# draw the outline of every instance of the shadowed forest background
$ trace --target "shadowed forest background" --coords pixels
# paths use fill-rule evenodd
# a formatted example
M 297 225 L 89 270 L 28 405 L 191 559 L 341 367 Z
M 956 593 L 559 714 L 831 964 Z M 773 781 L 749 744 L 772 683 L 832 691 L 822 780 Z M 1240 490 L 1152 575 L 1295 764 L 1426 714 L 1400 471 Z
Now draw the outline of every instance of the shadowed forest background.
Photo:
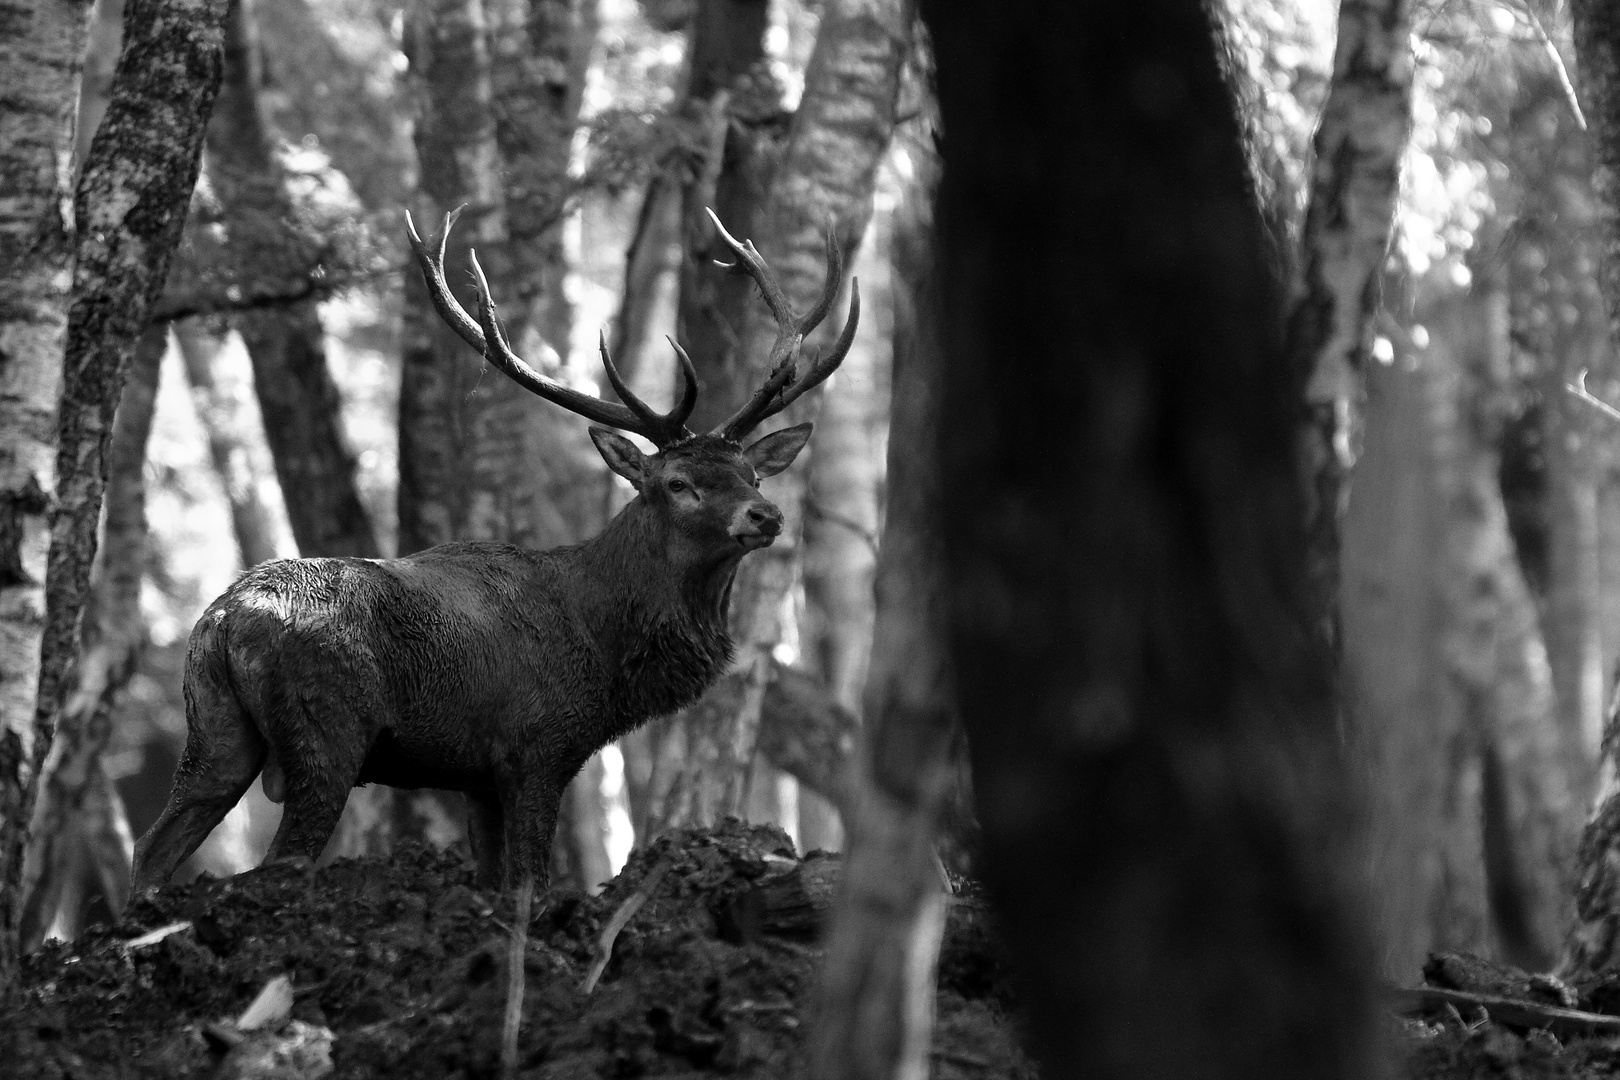
M 898 0 L 197 0 L 60 2 L 57 62 L 0 64 L 0 176 L 57 176 L 33 189 L 45 226 L 10 229 L 1 276 L 18 294 L 0 327 L 0 863 L 2 976 L 127 915 L 131 843 L 159 816 L 184 739 L 186 638 L 206 606 L 245 569 L 274 558 L 402 556 L 460 539 L 549 548 L 593 537 L 636 493 L 600 459 L 582 419 L 531 397 L 441 323 L 407 246 L 406 214 L 430 240 L 459 207 L 446 276 L 469 308 L 474 245 L 514 350 L 549 378 L 610 399 L 600 348 L 655 410 L 673 403 L 677 340 L 698 367 L 698 431 L 733 413 L 763 379 L 774 326 L 704 211 L 755 243 L 801 307 L 820 291 L 829 241 L 860 285 L 860 331 L 837 374 L 782 415 L 816 429 L 794 467 L 763 485 L 788 522 L 776 544 L 746 557 L 730 600 L 737 661 L 700 702 L 603 747 L 568 788 L 552 858 L 552 886 L 604 906 L 626 861 L 644 883 L 657 838 L 702 827 L 742 866 L 736 819 L 780 828 L 793 846 L 748 864 L 842 852 L 845 880 L 816 1006 L 827 1036 L 804 1054 L 821 1076 L 925 1075 L 933 978 L 960 991 L 965 879 L 983 878 L 1006 926 L 1008 961 L 1048 1075 L 1127 1061 L 1138 1074 L 1367 1075 L 1388 1033 L 1369 1019 L 1376 982 L 1537 1002 L 1529 1021 L 1438 996 L 1404 1008 L 1412 1040 L 1445 1028 L 1442 1005 L 1522 1033 L 1614 1012 L 1620 948 L 1620 420 L 1582 394 L 1620 405 L 1611 312 L 1620 312 L 1620 19 L 1597 0 L 1160 0 L 1133 14 L 1029 3 L 999 23 Z M 421 850 L 466 847 L 460 796 L 357 787 L 321 863 L 409 854 L 435 888 L 460 880 Z M 282 812 L 255 786 L 175 877 L 198 888 L 259 865 Z M 1237 1009 L 1257 1051 L 1199 1010 L 1248 981 L 1267 988 Z M 53 158 L 26 117 L 74 107 Z M 1187 1031 L 1163 1041 L 1136 1021 L 1154 1002 Z M 1469 1076 L 1468 1047 L 1421 1072 Z M 997 1042 L 993 1075 L 1034 1068 Z M 1021 1015 L 998 981 L 987 1016 Z M 136 241 L 106 240 L 134 218 L 154 223 Z M 77 225 L 51 207 L 78 182 Z M 49 80 L 82 58 L 76 95 Z M 952 1049 L 931 1066 L 976 1074 Z

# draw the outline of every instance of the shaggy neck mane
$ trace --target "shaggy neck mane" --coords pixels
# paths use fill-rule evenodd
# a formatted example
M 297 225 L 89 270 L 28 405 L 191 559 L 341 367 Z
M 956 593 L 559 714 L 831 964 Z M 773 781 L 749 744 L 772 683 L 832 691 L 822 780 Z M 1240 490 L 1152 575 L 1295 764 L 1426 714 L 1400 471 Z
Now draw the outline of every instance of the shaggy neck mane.
M 612 608 L 637 630 L 654 631 L 660 624 L 684 626 L 700 633 L 718 635 L 729 646 L 727 610 L 732 583 L 743 551 L 705 564 L 677 563 L 652 509 L 639 496 L 617 514 L 600 535 L 578 546 L 579 559 L 616 599 Z

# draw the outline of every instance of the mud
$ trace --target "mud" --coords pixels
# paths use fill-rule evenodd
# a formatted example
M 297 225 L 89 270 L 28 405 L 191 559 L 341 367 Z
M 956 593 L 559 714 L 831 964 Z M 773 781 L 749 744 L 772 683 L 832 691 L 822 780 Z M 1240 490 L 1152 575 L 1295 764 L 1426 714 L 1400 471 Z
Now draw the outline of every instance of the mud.
M 136 900 L 116 926 L 94 928 L 72 945 L 54 944 L 25 960 L 22 1010 L 0 1019 L 0 1075 L 46 1080 L 217 1076 L 235 1069 L 212 1026 L 239 1014 L 269 981 L 284 974 L 293 982 L 292 1020 L 330 1034 L 331 1076 L 361 1078 L 479 1078 L 496 1076 L 506 979 L 508 911 L 473 886 L 473 868 L 458 855 L 413 847 L 387 860 L 341 860 L 324 869 L 287 861 L 223 880 L 203 879 Z M 639 852 L 600 896 L 554 891 L 535 904 L 527 961 L 521 1075 L 542 1078 L 735 1075 L 786 1079 L 801 1075 L 817 964 L 817 911 L 804 918 L 758 918 L 758 898 L 799 874 L 812 883 L 831 881 L 837 861 L 817 855 L 802 863 L 781 831 L 732 823 L 719 830 L 678 832 Z M 955 900 L 942 954 L 932 1066 L 939 1080 L 973 1077 L 1033 1078 L 1036 1071 L 1020 1050 L 1010 992 L 983 900 L 968 890 Z M 595 991 L 582 991 L 604 926 L 661 861 L 669 868 L 618 938 Z M 131 948 L 132 939 L 180 921 L 189 925 L 155 943 Z

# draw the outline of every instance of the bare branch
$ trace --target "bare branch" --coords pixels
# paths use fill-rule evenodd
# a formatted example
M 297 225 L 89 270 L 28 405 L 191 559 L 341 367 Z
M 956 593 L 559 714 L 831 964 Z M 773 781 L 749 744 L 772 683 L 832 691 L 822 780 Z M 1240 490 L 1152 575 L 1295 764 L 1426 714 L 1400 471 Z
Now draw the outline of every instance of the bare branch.
M 1600 410 L 1613 419 L 1620 420 L 1620 410 L 1608 404 L 1590 393 L 1587 389 L 1585 383 L 1588 370 L 1583 368 L 1578 375 L 1576 383 L 1566 385 L 1566 389 L 1576 397 L 1587 402 Z

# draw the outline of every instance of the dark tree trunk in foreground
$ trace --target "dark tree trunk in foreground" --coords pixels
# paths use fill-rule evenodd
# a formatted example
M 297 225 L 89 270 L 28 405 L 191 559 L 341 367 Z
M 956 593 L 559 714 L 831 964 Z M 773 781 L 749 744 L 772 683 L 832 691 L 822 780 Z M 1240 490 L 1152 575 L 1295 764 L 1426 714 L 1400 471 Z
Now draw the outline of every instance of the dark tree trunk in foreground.
M 1373 1026 L 1366 950 L 1348 905 L 1351 804 L 1336 755 L 1329 659 L 1310 623 L 1301 493 L 1292 464 L 1295 408 L 1260 221 L 1245 181 L 1238 127 L 1216 65 L 1206 7 L 1193 0 L 1085 4 L 1026 2 L 981 9 L 925 2 L 936 44 L 945 141 L 942 197 L 945 371 L 940 443 L 945 484 L 944 533 L 954 609 L 954 662 L 984 833 L 983 868 L 1002 917 L 1044 1076 L 1353 1077 L 1368 1073 Z
M 161 291 L 197 177 L 204 130 L 221 79 L 224 0 L 129 0 L 125 15 L 123 47 L 107 112 L 92 142 L 75 194 L 75 214 L 79 237 L 66 344 L 57 455 L 56 504 L 46 582 L 47 607 L 35 717 L 34 777 L 20 810 L 31 814 L 38 775 L 73 679 L 79 622 L 95 552 L 106 466 L 105 455 L 126 368 Z M 0 984 L 9 983 L 14 966 L 24 828 L 9 816 L 0 828 Z
M 38 945 L 60 911 L 67 918 L 66 937 L 74 936 L 91 879 L 96 881 L 113 917 L 120 913 L 128 897 L 132 840 L 119 796 L 103 768 L 102 755 L 111 737 L 115 708 L 146 644 L 146 629 L 139 603 L 147 552 L 144 470 L 161 365 L 168 343 L 168 324 L 152 323 L 140 339 L 117 410 L 109 449 L 103 536 L 83 632 L 83 651 L 76 669 L 77 684 L 64 707 L 35 812 L 24 870 L 24 912 L 21 935 L 25 951 Z
M 1300 255 L 1301 279 L 1296 283 L 1288 317 L 1287 348 L 1295 379 L 1303 386 L 1306 415 L 1299 433 L 1309 544 L 1309 571 L 1318 628 L 1328 642 L 1338 643 L 1340 531 L 1351 462 L 1352 418 L 1364 395 L 1363 373 L 1398 194 L 1400 162 L 1409 138 L 1413 66 L 1407 0 L 1350 0 L 1340 5 L 1334 64 L 1328 99 L 1314 141 L 1314 162 Z
M 1620 342 L 1620 9 L 1605 0 L 1573 0 L 1571 5 L 1580 81 L 1598 166 L 1593 175 L 1602 223 L 1599 281 L 1607 308 L 1612 342 Z M 1603 738 L 1602 781 L 1592 816 L 1581 837 L 1577 861 L 1576 917 L 1563 948 L 1559 972 L 1575 978 L 1620 972 L 1620 835 L 1620 785 L 1616 784 L 1619 724 L 1612 703 Z
M 252 360 L 258 399 L 291 527 L 301 555 L 377 557 L 380 552 L 356 485 L 356 460 L 344 437 L 341 399 L 326 360 L 322 327 L 316 302 L 307 299 L 279 309 L 244 313 L 234 320 Z M 210 176 L 219 191 L 232 231 L 288 232 L 295 214 L 271 130 L 262 110 L 252 4 L 248 0 L 233 0 L 227 17 L 224 80 L 208 135 Z
M 953 750 L 958 730 L 949 680 L 947 587 L 938 518 L 942 482 L 934 455 L 922 451 L 937 442 L 940 375 L 937 278 L 930 240 L 932 184 L 917 184 L 895 243 L 905 286 L 907 329 L 897 343 L 888 461 L 890 487 L 876 581 L 878 601 L 871 667 L 864 694 L 864 736 L 848 813 L 844 867 L 821 979 L 818 1026 L 813 1043 L 813 1074 L 819 1080 L 928 1076 L 937 953 L 946 912 L 946 895 L 934 844 L 943 807 L 954 780 Z

